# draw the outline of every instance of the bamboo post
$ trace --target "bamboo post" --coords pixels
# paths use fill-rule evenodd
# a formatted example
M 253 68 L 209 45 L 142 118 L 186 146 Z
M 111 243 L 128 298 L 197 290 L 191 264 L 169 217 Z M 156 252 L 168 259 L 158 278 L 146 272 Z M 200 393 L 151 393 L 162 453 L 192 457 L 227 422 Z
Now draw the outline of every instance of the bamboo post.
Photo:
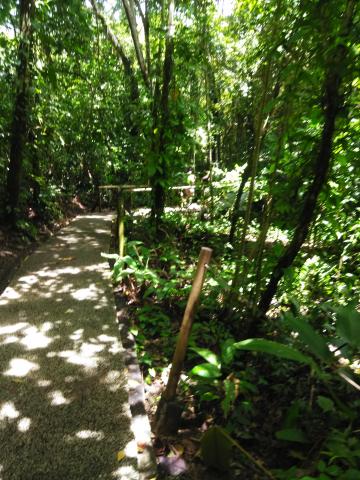
M 125 242 L 124 221 L 124 197 L 122 189 L 120 188 L 118 192 L 118 230 L 119 252 L 119 256 L 122 257 L 124 256 Z
M 176 393 L 186 353 L 187 346 L 193 322 L 194 316 L 204 281 L 207 266 L 210 261 L 212 253 L 212 249 L 206 247 L 202 247 L 200 253 L 197 267 L 187 305 L 184 313 L 170 372 L 168 381 L 157 408 L 155 430 L 158 435 L 162 435 L 175 434 L 179 428 L 181 415 L 181 407 L 176 401 Z
M 173 358 L 172 365 L 167 385 L 163 395 L 164 400 L 169 401 L 175 399 L 177 387 L 186 353 L 188 341 L 191 331 L 194 316 L 205 277 L 207 265 L 209 264 L 212 254 L 212 249 L 206 247 L 202 247 L 200 253 L 196 272 L 194 278 L 191 291 L 188 300 L 186 308 L 183 316 L 182 323 Z

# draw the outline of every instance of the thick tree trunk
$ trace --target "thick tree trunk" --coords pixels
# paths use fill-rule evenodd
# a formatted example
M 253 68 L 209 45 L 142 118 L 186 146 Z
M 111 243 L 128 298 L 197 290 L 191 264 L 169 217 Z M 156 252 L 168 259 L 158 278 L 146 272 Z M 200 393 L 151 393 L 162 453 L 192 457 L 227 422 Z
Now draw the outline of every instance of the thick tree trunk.
M 165 52 L 163 68 L 163 76 L 158 118 L 159 125 L 158 132 L 153 134 L 157 136 L 154 140 L 154 154 L 156 157 L 158 168 L 150 180 L 153 187 L 153 198 L 152 215 L 156 222 L 160 220 L 163 214 L 165 206 L 166 191 L 164 185 L 168 176 L 167 165 L 167 161 L 165 157 L 167 143 L 166 136 L 166 131 L 169 125 L 170 110 L 169 109 L 169 101 L 170 87 L 173 71 L 174 31 L 174 20 L 173 18 L 175 6 L 175 0 L 170 0 L 168 7 L 168 21 L 167 34 L 165 44 Z
M 307 236 L 312 219 L 313 219 L 318 197 L 326 181 L 330 163 L 336 118 L 342 104 L 341 91 L 341 87 L 342 77 L 345 70 L 345 65 L 347 49 L 345 42 L 339 43 L 335 50 L 329 63 L 328 69 L 325 80 L 323 101 L 324 107 L 324 124 L 314 168 L 314 177 L 306 195 L 302 210 L 293 238 L 283 254 L 279 259 L 273 271 L 267 286 L 262 295 L 258 307 L 261 316 L 266 313 L 276 292 L 278 285 L 284 274 L 285 269 L 291 266 L 301 247 Z M 354 0 L 349 0 L 347 6 L 347 10 L 345 14 L 343 30 L 343 35 L 346 36 L 351 26 L 354 7 Z
M 19 206 L 22 172 L 24 152 L 26 142 L 28 123 L 30 68 L 30 63 L 32 44 L 32 22 L 35 10 L 35 0 L 20 0 L 20 29 L 18 55 L 18 67 L 16 81 L 16 92 L 10 142 L 10 160 L 7 178 L 7 201 L 9 209 L 9 219 L 13 224 L 16 220 L 17 212 Z
M 32 176 L 31 180 L 32 192 L 32 205 L 36 212 L 38 211 L 41 190 L 39 181 L 40 175 L 41 177 L 40 161 L 37 149 L 35 144 L 36 140 L 36 136 L 34 130 L 30 129 L 28 137 L 29 143 L 31 147 L 31 156 Z

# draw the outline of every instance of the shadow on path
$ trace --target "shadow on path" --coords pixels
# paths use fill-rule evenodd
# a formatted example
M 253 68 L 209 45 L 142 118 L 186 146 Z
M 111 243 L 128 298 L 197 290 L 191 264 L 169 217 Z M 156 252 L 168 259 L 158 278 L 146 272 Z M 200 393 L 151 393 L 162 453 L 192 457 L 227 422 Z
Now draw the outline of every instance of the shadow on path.
M 111 214 L 95 214 L 78 217 L 55 237 L 48 241 L 24 262 L 16 276 L 0 297 L 0 480 L 54 480 L 137 479 L 136 446 L 131 433 L 126 374 L 123 359 L 123 348 L 120 342 L 115 317 L 108 265 L 99 254 L 108 250 Z M 127 458 L 119 463 L 116 452 L 126 448 Z

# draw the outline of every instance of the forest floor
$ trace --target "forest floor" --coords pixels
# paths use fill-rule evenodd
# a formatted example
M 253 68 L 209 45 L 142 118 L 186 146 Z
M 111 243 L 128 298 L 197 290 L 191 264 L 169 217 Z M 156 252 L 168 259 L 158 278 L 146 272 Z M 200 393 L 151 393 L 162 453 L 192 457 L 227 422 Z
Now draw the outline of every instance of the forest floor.
M 58 479 L 137 479 L 137 447 L 132 433 L 127 386 L 127 376 L 123 358 L 124 349 L 119 339 L 107 261 L 101 258 L 101 253 L 108 251 L 111 214 L 89 214 L 78 217 L 56 235 L 43 244 L 23 262 L 13 279 L 0 298 L 0 339 L 1 345 L 0 404 L 0 473 L 3 480 Z

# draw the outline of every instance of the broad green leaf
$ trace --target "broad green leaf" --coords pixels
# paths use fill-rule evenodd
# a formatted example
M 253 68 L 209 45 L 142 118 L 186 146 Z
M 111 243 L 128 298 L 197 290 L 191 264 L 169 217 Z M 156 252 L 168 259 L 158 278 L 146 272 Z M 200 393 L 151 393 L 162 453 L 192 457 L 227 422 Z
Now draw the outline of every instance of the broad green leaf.
M 195 375 L 204 378 L 213 379 L 218 378 L 221 376 L 221 372 L 219 368 L 216 366 L 209 363 L 204 363 L 198 365 L 193 368 L 190 372 L 191 375 Z
M 324 338 L 315 331 L 311 325 L 301 318 L 295 317 L 288 311 L 283 317 L 286 323 L 297 332 L 298 332 L 300 340 L 308 346 L 310 351 L 320 359 L 326 362 L 330 362 L 333 360 L 333 356 L 329 350 L 326 342 Z
M 215 367 L 221 368 L 221 364 L 219 356 L 217 355 L 213 352 L 208 349 L 197 347 L 191 347 L 191 350 L 195 351 L 196 353 L 207 361 L 211 364 L 217 366 Z
M 356 347 L 360 348 L 360 313 L 354 308 L 354 304 L 352 304 L 342 307 L 338 307 L 334 308 L 336 315 L 336 328 L 338 335 L 345 339 L 348 343 Z
M 300 401 L 296 400 L 292 403 L 292 404 L 287 411 L 284 421 L 283 425 L 284 429 L 288 429 L 293 428 L 296 424 L 298 420 L 298 418 L 300 414 L 300 409 L 301 405 Z
M 233 360 L 236 349 L 234 346 L 236 342 L 232 339 L 227 339 L 229 340 L 224 341 L 221 346 L 221 357 L 222 361 L 225 365 L 229 365 Z
M 219 395 L 217 395 L 212 392 L 206 392 L 200 395 L 200 399 L 204 401 L 210 401 L 217 400 L 219 399 Z
M 336 410 L 335 409 L 334 406 L 334 403 L 330 398 L 319 395 L 316 402 L 325 413 Z
M 232 444 L 229 438 L 225 435 L 220 427 L 214 426 L 206 431 L 201 440 L 201 455 L 205 464 L 218 470 L 224 471 L 228 471 L 230 468 L 231 450 Z
M 253 339 L 248 339 L 243 341 L 237 342 L 234 345 L 237 349 L 242 350 L 246 350 L 260 352 L 269 354 L 277 356 L 284 359 L 291 360 L 307 364 L 313 367 L 316 365 L 312 358 L 308 356 L 303 354 L 299 351 L 294 348 L 277 342 L 259 338 L 255 338 Z
M 307 437 L 305 435 L 300 429 L 292 428 L 290 428 L 286 429 L 280 430 L 275 433 L 276 439 L 292 442 L 303 443 L 307 443 L 308 441 Z

